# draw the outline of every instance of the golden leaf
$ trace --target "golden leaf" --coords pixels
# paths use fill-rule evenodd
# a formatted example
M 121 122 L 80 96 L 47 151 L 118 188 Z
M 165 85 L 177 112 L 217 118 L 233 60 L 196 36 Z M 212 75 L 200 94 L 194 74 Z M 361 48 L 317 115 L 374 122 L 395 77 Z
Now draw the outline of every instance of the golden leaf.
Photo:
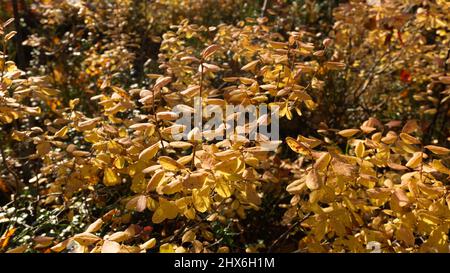
M 256 61 L 253 61 L 247 64 L 241 68 L 241 70 L 246 71 L 250 71 L 255 69 L 256 65 L 261 61 L 257 60 L 254 60 Z
M 65 136 L 66 136 L 66 135 L 68 131 L 68 126 L 66 126 L 64 127 L 55 133 L 54 137 L 57 138 L 61 138 Z
M 356 134 L 360 132 L 360 130 L 358 129 L 344 129 L 346 130 L 342 130 L 338 132 L 338 134 L 346 138 L 350 138 Z
M 294 194 L 299 194 L 303 192 L 307 187 L 305 181 L 298 179 L 289 184 L 286 189 L 289 193 Z
M 162 253 L 175 253 L 174 248 L 175 246 L 173 244 L 165 243 L 161 245 L 160 248 L 159 252 Z
M 241 164 L 241 162 L 238 157 L 234 157 L 224 161 L 223 161 L 215 165 L 214 168 L 216 171 L 225 175 L 227 175 L 236 174 Z
M 16 230 L 16 228 L 9 228 L 9 229 L 5 231 L 5 232 L 0 238 L 0 249 L 5 249 L 8 245 L 11 238 L 14 234 Z
M 146 192 L 150 192 L 155 190 L 158 186 L 164 177 L 165 176 L 165 172 L 162 170 L 157 170 L 152 177 L 148 183 L 146 188 Z
M 230 197 L 232 193 L 231 190 L 230 186 L 228 184 L 222 177 L 218 177 L 217 179 L 216 177 L 216 182 L 214 190 L 220 196 L 224 198 L 226 198 Z
M 356 157 L 363 158 L 365 151 L 365 146 L 363 142 L 361 141 L 359 141 L 357 145 L 355 150 L 355 154 L 358 156 Z
M 107 186 L 114 186 L 120 184 L 121 182 L 120 176 L 112 169 L 110 168 L 106 168 L 104 172 L 104 174 L 103 183 Z
M 124 157 L 120 156 L 118 156 L 114 161 L 114 166 L 118 169 L 123 169 L 125 165 L 125 161 Z
M 381 138 L 381 141 L 387 144 L 393 144 L 397 139 L 397 134 L 395 132 L 391 131 L 389 131 L 385 137 Z
M 196 173 L 188 174 L 183 180 L 183 185 L 186 189 L 201 188 L 203 186 L 208 174 L 204 172 L 198 172 Z
M 205 212 L 209 209 L 211 200 L 210 197 L 210 191 L 209 187 L 204 187 L 202 190 L 194 189 L 192 191 L 193 204 L 196 210 L 200 212 Z
M 428 145 L 423 148 L 425 148 L 429 150 L 435 154 L 442 155 L 447 155 L 450 151 L 450 149 L 446 149 L 448 148 L 432 145 Z
M 152 217 L 152 222 L 156 224 L 163 222 L 166 219 L 175 219 L 179 212 L 178 208 L 173 201 L 169 201 L 163 198 L 159 198 L 159 206 L 154 213 Z
M 295 152 L 299 153 L 303 155 L 311 155 L 311 151 L 309 147 L 290 137 L 287 137 L 286 140 L 287 143 L 290 148 Z
M 97 236 L 90 233 L 85 232 L 83 233 L 78 234 L 74 236 L 73 235 L 73 240 L 74 240 L 78 243 L 83 246 L 86 246 L 94 244 L 101 240 L 101 238 Z
M 184 166 L 178 163 L 178 162 L 171 158 L 166 156 L 162 156 L 160 157 L 159 158 L 159 163 L 165 170 L 172 171 L 177 171 L 185 168 L 184 167 Z
M 139 249 L 145 250 L 153 248 L 156 246 L 156 240 L 155 238 L 151 238 L 151 239 L 147 241 L 139 246 L 141 248 Z
M 99 219 L 98 219 L 90 225 L 89 224 L 88 228 L 84 231 L 90 233 L 94 233 L 101 229 L 102 225 L 103 227 L 104 222 L 101 218 Z
M 396 189 L 394 192 L 394 196 L 398 199 L 398 203 L 400 207 L 403 207 L 408 205 L 410 201 L 405 192 L 401 189 Z
M 419 166 L 422 162 L 422 152 L 415 152 L 411 158 L 410 158 L 406 164 L 406 166 L 413 169 Z
M 404 143 L 405 142 L 407 144 L 420 144 L 421 142 L 419 140 L 412 136 L 406 133 L 400 133 L 400 137 Z
M 168 111 L 164 111 L 162 112 L 158 112 L 156 115 L 158 120 L 171 121 L 177 120 L 179 117 L 179 115 L 177 113 Z
M 151 160 L 156 155 L 159 150 L 160 146 L 159 146 L 160 144 L 158 143 L 156 143 L 143 150 L 139 155 L 139 159 L 144 161 L 147 162 Z
M 71 240 L 72 239 L 67 239 L 57 244 L 50 248 L 53 252 L 57 252 L 58 253 L 66 249 L 69 244 Z
M 191 242 L 195 240 L 196 238 L 196 233 L 191 230 L 189 230 L 185 232 L 182 237 L 182 241 L 183 243 L 187 242 Z

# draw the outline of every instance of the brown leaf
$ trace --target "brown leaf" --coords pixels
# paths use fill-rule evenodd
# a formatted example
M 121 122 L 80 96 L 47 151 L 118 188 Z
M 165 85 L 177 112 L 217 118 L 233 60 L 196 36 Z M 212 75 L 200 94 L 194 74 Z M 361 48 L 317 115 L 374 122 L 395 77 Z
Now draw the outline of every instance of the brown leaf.
M 99 241 L 101 241 L 101 238 L 97 236 L 90 233 L 85 232 L 83 233 L 78 234 L 74 236 L 73 235 L 73 240 L 74 240 L 80 244 L 80 245 L 87 246 L 97 243 Z
M 134 210 L 138 212 L 141 212 L 145 210 L 147 206 L 147 197 L 144 195 L 138 195 L 129 200 L 125 207 L 129 210 Z
M 306 178 L 306 186 L 311 190 L 316 190 L 320 188 L 321 184 L 321 178 L 317 172 L 314 168 L 310 170 Z
M 446 149 L 448 148 L 432 145 L 428 145 L 423 148 L 425 148 L 429 150 L 435 154 L 442 155 L 447 155 L 450 151 L 450 149 Z
M 202 58 L 202 59 L 206 59 L 207 58 L 213 54 L 218 50 L 220 49 L 220 46 L 215 44 L 213 44 L 209 46 L 203 50 L 201 54 Z

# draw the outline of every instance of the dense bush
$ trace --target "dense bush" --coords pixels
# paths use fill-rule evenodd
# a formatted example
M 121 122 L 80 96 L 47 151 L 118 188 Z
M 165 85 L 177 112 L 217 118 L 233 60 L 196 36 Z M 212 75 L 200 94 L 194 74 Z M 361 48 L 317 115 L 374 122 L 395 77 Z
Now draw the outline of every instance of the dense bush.
M 447 1 L 397 0 L 375 1 L 208 1 L 149 1 L 13 1 L 2 4 L 0 76 L 1 169 L 0 252 L 371 252 L 449 252 L 450 210 L 449 127 L 450 67 L 450 5 Z M 258 125 L 270 126 L 277 121 L 259 110 L 259 118 L 253 121 L 243 113 L 220 117 L 221 127 L 207 127 L 210 113 L 201 110 L 199 126 L 188 130 L 176 122 L 181 108 L 185 113 L 196 113 L 198 97 L 205 109 L 225 110 L 227 105 L 252 107 L 264 105 L 279 112 L 280 142 L 258 133 L 254 139 L 249 136 Z M 221 141 L 213 137 L 228 129 L 225 124 L 242 116 L 250 121 L 243 127 L 231 128 L 231 134 Z M 186 139 L 176 138 L 185 131 Z

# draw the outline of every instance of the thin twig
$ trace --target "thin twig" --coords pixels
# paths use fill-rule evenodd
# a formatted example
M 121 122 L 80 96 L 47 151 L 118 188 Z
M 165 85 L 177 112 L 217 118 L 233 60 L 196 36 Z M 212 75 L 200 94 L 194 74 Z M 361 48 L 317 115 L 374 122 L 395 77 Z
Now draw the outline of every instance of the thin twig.
M 269 248 L 268 250 L 269 254 L 275 246 L 282 240 L 297 226 L 307 219 L 311 214 L 312 213 L 307 213 L 302 219 L 297 221 L 287 230 L 276 239 Z

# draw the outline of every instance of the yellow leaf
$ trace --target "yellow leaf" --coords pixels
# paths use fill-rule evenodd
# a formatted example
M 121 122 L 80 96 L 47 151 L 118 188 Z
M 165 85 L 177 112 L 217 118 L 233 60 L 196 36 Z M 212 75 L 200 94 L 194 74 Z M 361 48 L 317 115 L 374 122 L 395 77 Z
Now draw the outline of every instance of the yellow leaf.
M 395 132 L 391 131 L 389 131 L 386 135 L 385 137 L 381 138 L 381 141 L 387 144 L 393 144 L 397 139 L 397 134 Z
M 161 77 L 157 79 L 153 88 L 156 90 L 159 90 L 170 82 L 171 82 L 172 78 L 170 77 Z
M 125 161 L 124 157 L 120 156 L 118 156 L 114 161 L 114 166 L 118 169 L 123 169 L 125 165 Z
M 166 170 L 172 171 L 176 171 L 180 170 L 184 168 L 184 166 L 183 166 L 173 159 L 169 157 L 165 156 L 161 156 L 160 158 L 159 156 L 159 164 Z
M 14 130 L 12 134 L 11 133 L 11 138 L 17 141 L 22 141 L 26 139 L 27 138 L 27 134 L 26 132 L 22 132 L 20 131 Z
M 360 132 L 360 130 L 358 129 L 344 129 L 346 130 L 342 130 L 338 132 L 338 134 L 346 138 L 349 138 Z
M 303 155 L 311 155 L 311 152 L 310 148 L 296 140 L 290 137 L 288 137 L 287 136 L 286 141 L 288 145 L 293 151 Z
M 16 230 L 16 228 L 10 228 L 1 236 L 0 241 L 0 249 L 4 249 L 8 246 L 10 239 L 14 234 Z
M 229 247 L 225 246 L 221 246 L 223 247 L 218 248 L 217 253 L 229 253 L 230 251 Z
M 57 138 L 61 138 L 65 136 L 66 136 L 66 135 L 68 131 L 68 126 L 66 126 L 64 127 L 57 132 L 55 133 L 54 137 Z
M 211 200 L 210 197 L 210 191 L 209 187 L 204 187 L 204 188 L 200 190 L 196 189 L 193 189 L 192 193 L 193 203 L 194 206 L 197 211 L 201 212 L 205 212 L 209 209 Z
M 148 183 L 146 190 L 148 192 L 154 191 L 158 186 L 164 177 L 165 173 L 163 170 L 157 170 L 152 177 Z
M 400 137 L 404 143 L 405 142 L 407 144 L 420 144 L 421 142 L 419 140 L 412 136 L 406 133 L 400 133 Z
M 410 120 L 409 119 L 402 129 L 402 132 L 408 134 L 413 132 L 421 128 L 416 120 Z
M 208 175 L 207 173 L 203 172 L 199 172 L 195 173 L 189 174 L 184 178 L 183 182 L 183 186 L 187 189 L 200 188 L 202 188 L 203 185 Z
M 449 169 L 443 164 L 441 160 L 433 160 L 431 164 L 432 167 L 438 171 L 444 173 L 448 175 L 450 175 L 450 169 Z
M 104 172 L 104 174 L 103 183 L 107 186 L 114 186 L 120 184 L 121 180 L 120 177 L 114 170 L 110 168 L 106 168 Z
M 166 243 L 160 246 L 160 253 L 175 253 L 174 249 L 174 245 L 172 244 Z
M 413 169 L 417 167 L 421 164 L 422 160 L 422 152 L 417 152 L 413 154 L 413 155 L 406 164 L 406 166 Z
M 151 146 L 143 150 L 139 155 L 139 159 L 147 162 L 151 160 L 156 154 L 159 150 L 159 143 L 156 143 Z
M 149 240 L 139 246 L 142 250 L 145 250 L 150 249 L 155 247 L 156 243 L 156 240 L 157 239 L 153 238 Z
M 214 168 L 216 171 L 225 175 L 235 174 L 238 170 L 240 165 L 240 161 L 238 157 L 234 157 L 219 163 L 214 166 Z
M 183 96 L 191 97 L 191 98 L 197 95 L 200 89 L 200 86 L 198 85 L 192 85 L 194 86 L 190 86 L 186 89 L 180 92 Z
M 174 194 L 181 191 L 183 188 L 183 181 L 180 179 L 173 179 L 168 181 L 170 181 L 171 182 L 162 185 L 158 188 L 157 189 L 158 194 L 164 194 L 169 195 Z
M 159 198 L 159 206 L 154 213 L 152 217 L 152 222 L 156 224 L 163 222 L 166 219 L 174 219 L 178 215 L 179 211 L 178 207 L 176 205 L 173 201 L 169 201 L 163 198 Z
M 193 220 L 195 219 L 196 213 L 195 209 L 194 208 L 190 208 L 186 210 L 185 210 L 183 214 L 187 217 L 186 218 Z
M 4 40 L 7 41 L 9 40 L 17 34 L 17 31 L 12 31 L 10 32 L 4 36 Z
M 394 196 L 398 199 L 398 203 L 400 207 L 403 207 L 408 205 L 409 203 L 409 199 L 406 194 L 402 189 L 396 189 L 394 192 Z
M 314 168 L 320 171 L 324 171 L 327 167 L 331 160 L 331 155 L 327 152 L 323 153 L 321 155 L 316 161 L 314 165 Z
M 182 237 L 182 241 L 183 243 L 187 242 L 191 242 L 195 240 L 196 238 L 196 233 L 191 230 L 189 230 L 185 232 Z
M 356 153 L 357 157 L 362 158 L 364 156 L 365 150 L 365 146 L 363 142 L 361 141 L 359 141 L 357 145 L 355 151 L 355 155 Z
M 224 198 L 227 198 L 231 196 L 231 191 L 230 187 L 227 183 L 222 177 L 218 177 L 217 179 L 216 177 L 216 184 L 214 189 L 218 195 Z

